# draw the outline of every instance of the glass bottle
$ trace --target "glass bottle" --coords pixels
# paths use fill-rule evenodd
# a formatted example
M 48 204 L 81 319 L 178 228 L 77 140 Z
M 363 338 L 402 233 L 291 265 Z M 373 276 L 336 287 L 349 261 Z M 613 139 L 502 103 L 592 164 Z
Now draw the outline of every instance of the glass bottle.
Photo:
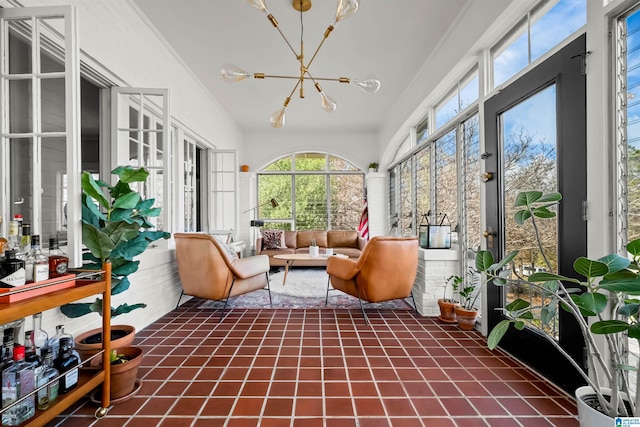
M 79 368 L 78 370 L 79 361 L 78 357 L 72 353 L 71 341 L 69 337 L 62 337 L 59 342 L 60 350 L 58 357 L 54 361 L 54 366 L 59 372 L 61 376 L 59 383 L 59 393 L 62 394 L 76 387 L 78 382 Z
M 29 223 L 24 223 L 22 226 L 22 235 L 20 239 L 20 251 L 25 254 L 25 257 L 27 257 L 32 249 L 31 246 L 31 227 Z
M 7 288 L 22 286 L 26 283 L 25 261 L 18 258 L 18 254 L 16 250 L 7 250 L 0 266 L 0 287 Z
M 30 330 L 25 332 L 25 360 L 27 363 L 31 363 L 35 371 L 36 378 L 40 373 L 43 366 L 43 361 L 40 355 L 36 352 L 36 348 L 34 340 L 34 330 Z
M 51 381 L 51 384 L 37 392 L 37 409 L 44 410 L 48 408 L 51 404 L 57 400 L 59 387 L 59 381 L 52 381 L 57 378 L 59 374 L 58 370 L 53 367 L 53 361 L 51 349 L 48 346 L 41 349 L 43 361 L 43 369 L 39 377 L 36 377 L 36 385 L 38 389 Z
M 6 327 L 3 332 L 3 339 L 0 358 L 0 372 L 5 370 L 13 365 L 13 358 L 14 336 L 14 327 Z
M 19 225 L 17 221 L 9 221 L 8 239 L 7 246 L 7 250 L 18 250 L 20 241 L 19 240 Z
M 31 246 L 32 250 L 26 260 L 26 282 L 40 282 L 49 278 L 49 264 L 48 257 L 42 254 L 40 247 L 40 236 L 35 234 L 31 236 Z
M 42 329 L 42 313 L 36 313 L 32 316 L 33 322 L 33 341 L 36 349 L 36 353 L 40 354 L 40 350 L 47 345 L 48 340 L 48 336 L 47 332 Z
M 72 344 L 73 342 L 73 337 L 69 334 L 64 332 L 64 325 L 56 325 L 56 334 L 48 340 L 47 345 L 52 351 L 53 359 L 56 360 L 59 354 L 60 350 L 60 342 L 62 338 L 68 338 Z
M 67 274 L 68 270 L 68 265 L 69 259 L 62 251 L 59 246 L 59 242 L 57 237 L 51 237 L 49 240 L 49 277 L 52 278 L 63 276 Z
M 14 365 L 2 372 L 2 407 L 5 408 L 10 404 L 34 391 L 35 389 L 35 382 L 34 369 L 30 363 L 24 362 L 25 350 L 24 346 L 18 345 L 14 347 L 13 354 Z M 35 397 L 32 395 L 2 414 L 2 425 L 10 426 L 19 425 L 35 415 Z

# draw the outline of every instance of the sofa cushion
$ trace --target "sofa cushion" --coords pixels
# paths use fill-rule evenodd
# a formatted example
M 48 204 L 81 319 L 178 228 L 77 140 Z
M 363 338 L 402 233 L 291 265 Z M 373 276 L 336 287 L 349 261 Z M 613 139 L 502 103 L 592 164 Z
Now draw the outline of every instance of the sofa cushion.
M 285 236 L 285 243 L 288 248 L 297 248 L 297 231 L 292 231 L 288 230 L 284 232 Z
M 327 231 L 297 231 L 297 248 L 307 247 L 311 246 L 313 240 L 315 239 L 317 246 L 323 247 L 327 247 Z
M 283 230 L 262 230 L 262 249 L 286 249 L 285 238 Z
M 343 247 L 358 248 L 358 235 L 357 231 L 353 230 L 348 230 L 342 231 L 336 230 L 332 230 L 327 232 L 327 241 L 328 247 L 333 248 Z

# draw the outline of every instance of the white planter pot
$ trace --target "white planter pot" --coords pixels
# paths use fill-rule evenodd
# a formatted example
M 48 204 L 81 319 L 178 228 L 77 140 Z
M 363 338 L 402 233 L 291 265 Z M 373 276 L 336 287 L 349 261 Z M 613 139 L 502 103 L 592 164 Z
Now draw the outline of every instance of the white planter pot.
M 309 249 L 309 255 L 312 257 L 319 257 L 319 247 L 317 246 L 310 246 Z
M 593 387 L 587 386 L 583 386 L 576 389 L 575 394 L 577 405 L 580 427 L 604 427 L 608 426 L 615 427 L 614 419 L 594 409 L 585 403 L 583 399 L 585 396 L 594 395 Z M 605 396 L 610 395 L 610 389 L 602 389 Z

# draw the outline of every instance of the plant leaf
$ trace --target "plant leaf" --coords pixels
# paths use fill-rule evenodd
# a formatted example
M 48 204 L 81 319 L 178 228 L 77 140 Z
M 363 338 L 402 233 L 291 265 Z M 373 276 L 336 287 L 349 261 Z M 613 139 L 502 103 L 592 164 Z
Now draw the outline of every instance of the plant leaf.
M 618 308 L 618 312 L 620 315 L 629 317 L 632 316 L 636 316 L 640 310 L 640 304 L 636 303 L 628 303 Z
M 608 298 L 604 295 L 596 292 L 586 292 L 579 296 L 581 303 L 579 306 L 584 308 L 589 311 L 595 313 L 602 313 L 606 308 L 608 302 Z
M 635 239 L 627 244 L 626 248 L 629 253 L 634 257 L 640 256 L 640 239 Z
M 66 316 L 70 318 L 75 318 L 83 316 L 88 314 L 92 312 L 90 308 L 91 303 L 71 303 L 60 306 L 60 311 Z
M 169 239 L 171 237 L 171 233 L 162 231 L 144 231 L 140 233 L 149 241 L 155 241 L 161 238 L 165 239 Z
M 556 217 L 556 213 L 552 211 L 551 211 L 546 207 L 540 207 L 536 208 L 532 211 L 533 215 L 539 218 L 543 218 L 545 219 L 550 218 L 554 218 Z
M 521 210 L 516 212 L 514 215 L 514 221 L 519 225 L 523 225 L 526 221 L 528 219 L 532 216 L 530 211 L 525 209 L 526 210 Z
M 617 333 L 625 331 L 629 329 L 629 324 L 626 322 L 618 320 L 605 320 L 593 323 L 590 328 L 591 332 L 595 334 L 608 334 Z
M 125 303 L 116 308 L 112 308 L 111 311 L 111 316 L 114 317 L 119 315 L 128 313 L 134 310 L 142 308 L 146 308 L 146 304 L 141 303 L 130 305 L 129 305 Z
M 597 315 L 596 314 L 593 310 L 592 312 L 589 307 L 584 305 L 584 303 L 580 295 L 571 294 L 570 297 L 577 306 L 579 309 L 581 314 L 586 317 L 593 316 Z M 571 311 L 569 307 L 564 307 L 567 311 L 571 312 Z
M 597 277 L 605 276 L 609 271 L 608 265 L 600 261 L 596 261 L 583 257 L 578 257 L 574 262 L 573 267 L 576 272 L 589 279 Z
M 636 278 L 628 280 L 609 281 L 605 283 L 598 284 L 598 289 L 604 289 L 613 292 L 620 292 L 625 293 L 631 295 L 640 295 L 640 277 L 636 277 Z
M 637 323 L 631 324 L 628 330 L 628 337 L 636 339 L 640 339 L 640 325 Z
M 530 206 L 537 201 L 542 197 L 543 193 L 539 191 L 524 191 L 526 192 L 521 192 L 516 196 L 515 205 L 513 206 L 517 207 Z
M 140 235 L 131 240 L 122 242 L 112 250 L 111 255 L 113 257 L 120 257 L 130 261 L 136 256 L 144 252 L 150 243 L 144 238 L 146 237 Z
M 557 192 L 552 192 L 544 195 L 537 200 L 538 203 L 550 203 L 554 204 L 562 200 L 562 196 L 561 193 Z
M 89 224 L 83 223 L 82 226 L 82 242 L 91 252 L 94 256 L 103 262 L 107 260 L 115 246 L 111 240 L 106 234 Z
M 493 264 L 494 260 L 493 255 L 490 251 L 486 250 L 482 250 L 477 253 L 476 259 L 476 269 L 481 272 L 486 272 Z
M 94 179 L 89 172 L 83 171 L 81 175 L 81 186 L 84 193 L 98 202 L 99 205 L 108 210 L 110 206 L 108 201 L 104 195 Z
M 527 301 L 518 298 L 512 302 L 507 305 L 504 309 L 509 312 L 511 312 L 521 310 L 530 307 L 530 303 Z
M 130 281 L 125 277 L 123 277 L 119 279 L 113 279 L 112 281 L 112 285 L 111 294 L 114 295 L 121 293 L 129 289 L 130 285 Z
M 609 274 L 618 272 L 625 269 L 630 265 L 631 261 L 627 258 L 621 256 L 617 254 L 611 254 L 601 258 L 597 260 L 607 265 L 609 270 Z
M 114 209 L 118 208 L 121 209 L 132 209 L 137 206 L 140 199 L 140 194 L 133 192 L 123 195 L 115 200 L 112 207 Z
M 494 350 L 497 346 L 502 338 L 505 334 L 508 329 L 510 324 L 513 321 L 507 320 L 503 320 L 497 324 L 492 330 L 489 335 L 487 339 L 488 343 L 488 349 Z
M 126 166 L 124 167 L 120 167 L 113 170 L 112 174 L 118 175 L 120 180 L 124 183 L 128 184 L 136 182 L 145 182 L 149 176 L 149 172 L 144 168 L 134 168 L 130 166 Z

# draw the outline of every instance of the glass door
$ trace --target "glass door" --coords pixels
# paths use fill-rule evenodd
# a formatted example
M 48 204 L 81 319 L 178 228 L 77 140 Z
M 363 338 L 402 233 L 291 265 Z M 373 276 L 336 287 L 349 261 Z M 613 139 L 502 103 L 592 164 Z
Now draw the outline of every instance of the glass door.
M 583 58 L 580 53 L 585 51 L 585 37 L 581 36 L 488 100 L 485 105 L 486 150 L 483 154 L 486 176 L 487 215 L 486 244 L 497 260 L 513 250 L 520 250 L 519 255 L 511 266 L 513 276 L 526 277 L 535 272 L 550 270 L 568 276 L 574 275 L 572 265 L 575 258 L 586 254 L 586 222 L 583 217 L 583 208 L 586 198 L 586 103 Z M 545 375 L 567 390 L 572 390 L 583 381 L 572 367 L 559 356 L 556 349 L 542 337 L 537 329 L 532 327 L 522 331 L 512 331 L 503 338 L 501 347 Z M 557 191 L 563 195 L 556 218 L 539 221 L 544 255 L 538 250 L 531 225 L 518 226 L 513 219 L 515 198 L 519 192 L 532 190 L 547 193 Z M 526 292 L 516 286 L 507 287 L 489 286 L 487 295 L 489 331 L 505 316 L 500 309 L 517 298 L 540 302 L 542 296 Z M 564 348 L 581 364 L 583 359 L 583 344 L 580 332 L 570 315 L 559 309 L 556 323 L 550 326 L 559 344 Z

